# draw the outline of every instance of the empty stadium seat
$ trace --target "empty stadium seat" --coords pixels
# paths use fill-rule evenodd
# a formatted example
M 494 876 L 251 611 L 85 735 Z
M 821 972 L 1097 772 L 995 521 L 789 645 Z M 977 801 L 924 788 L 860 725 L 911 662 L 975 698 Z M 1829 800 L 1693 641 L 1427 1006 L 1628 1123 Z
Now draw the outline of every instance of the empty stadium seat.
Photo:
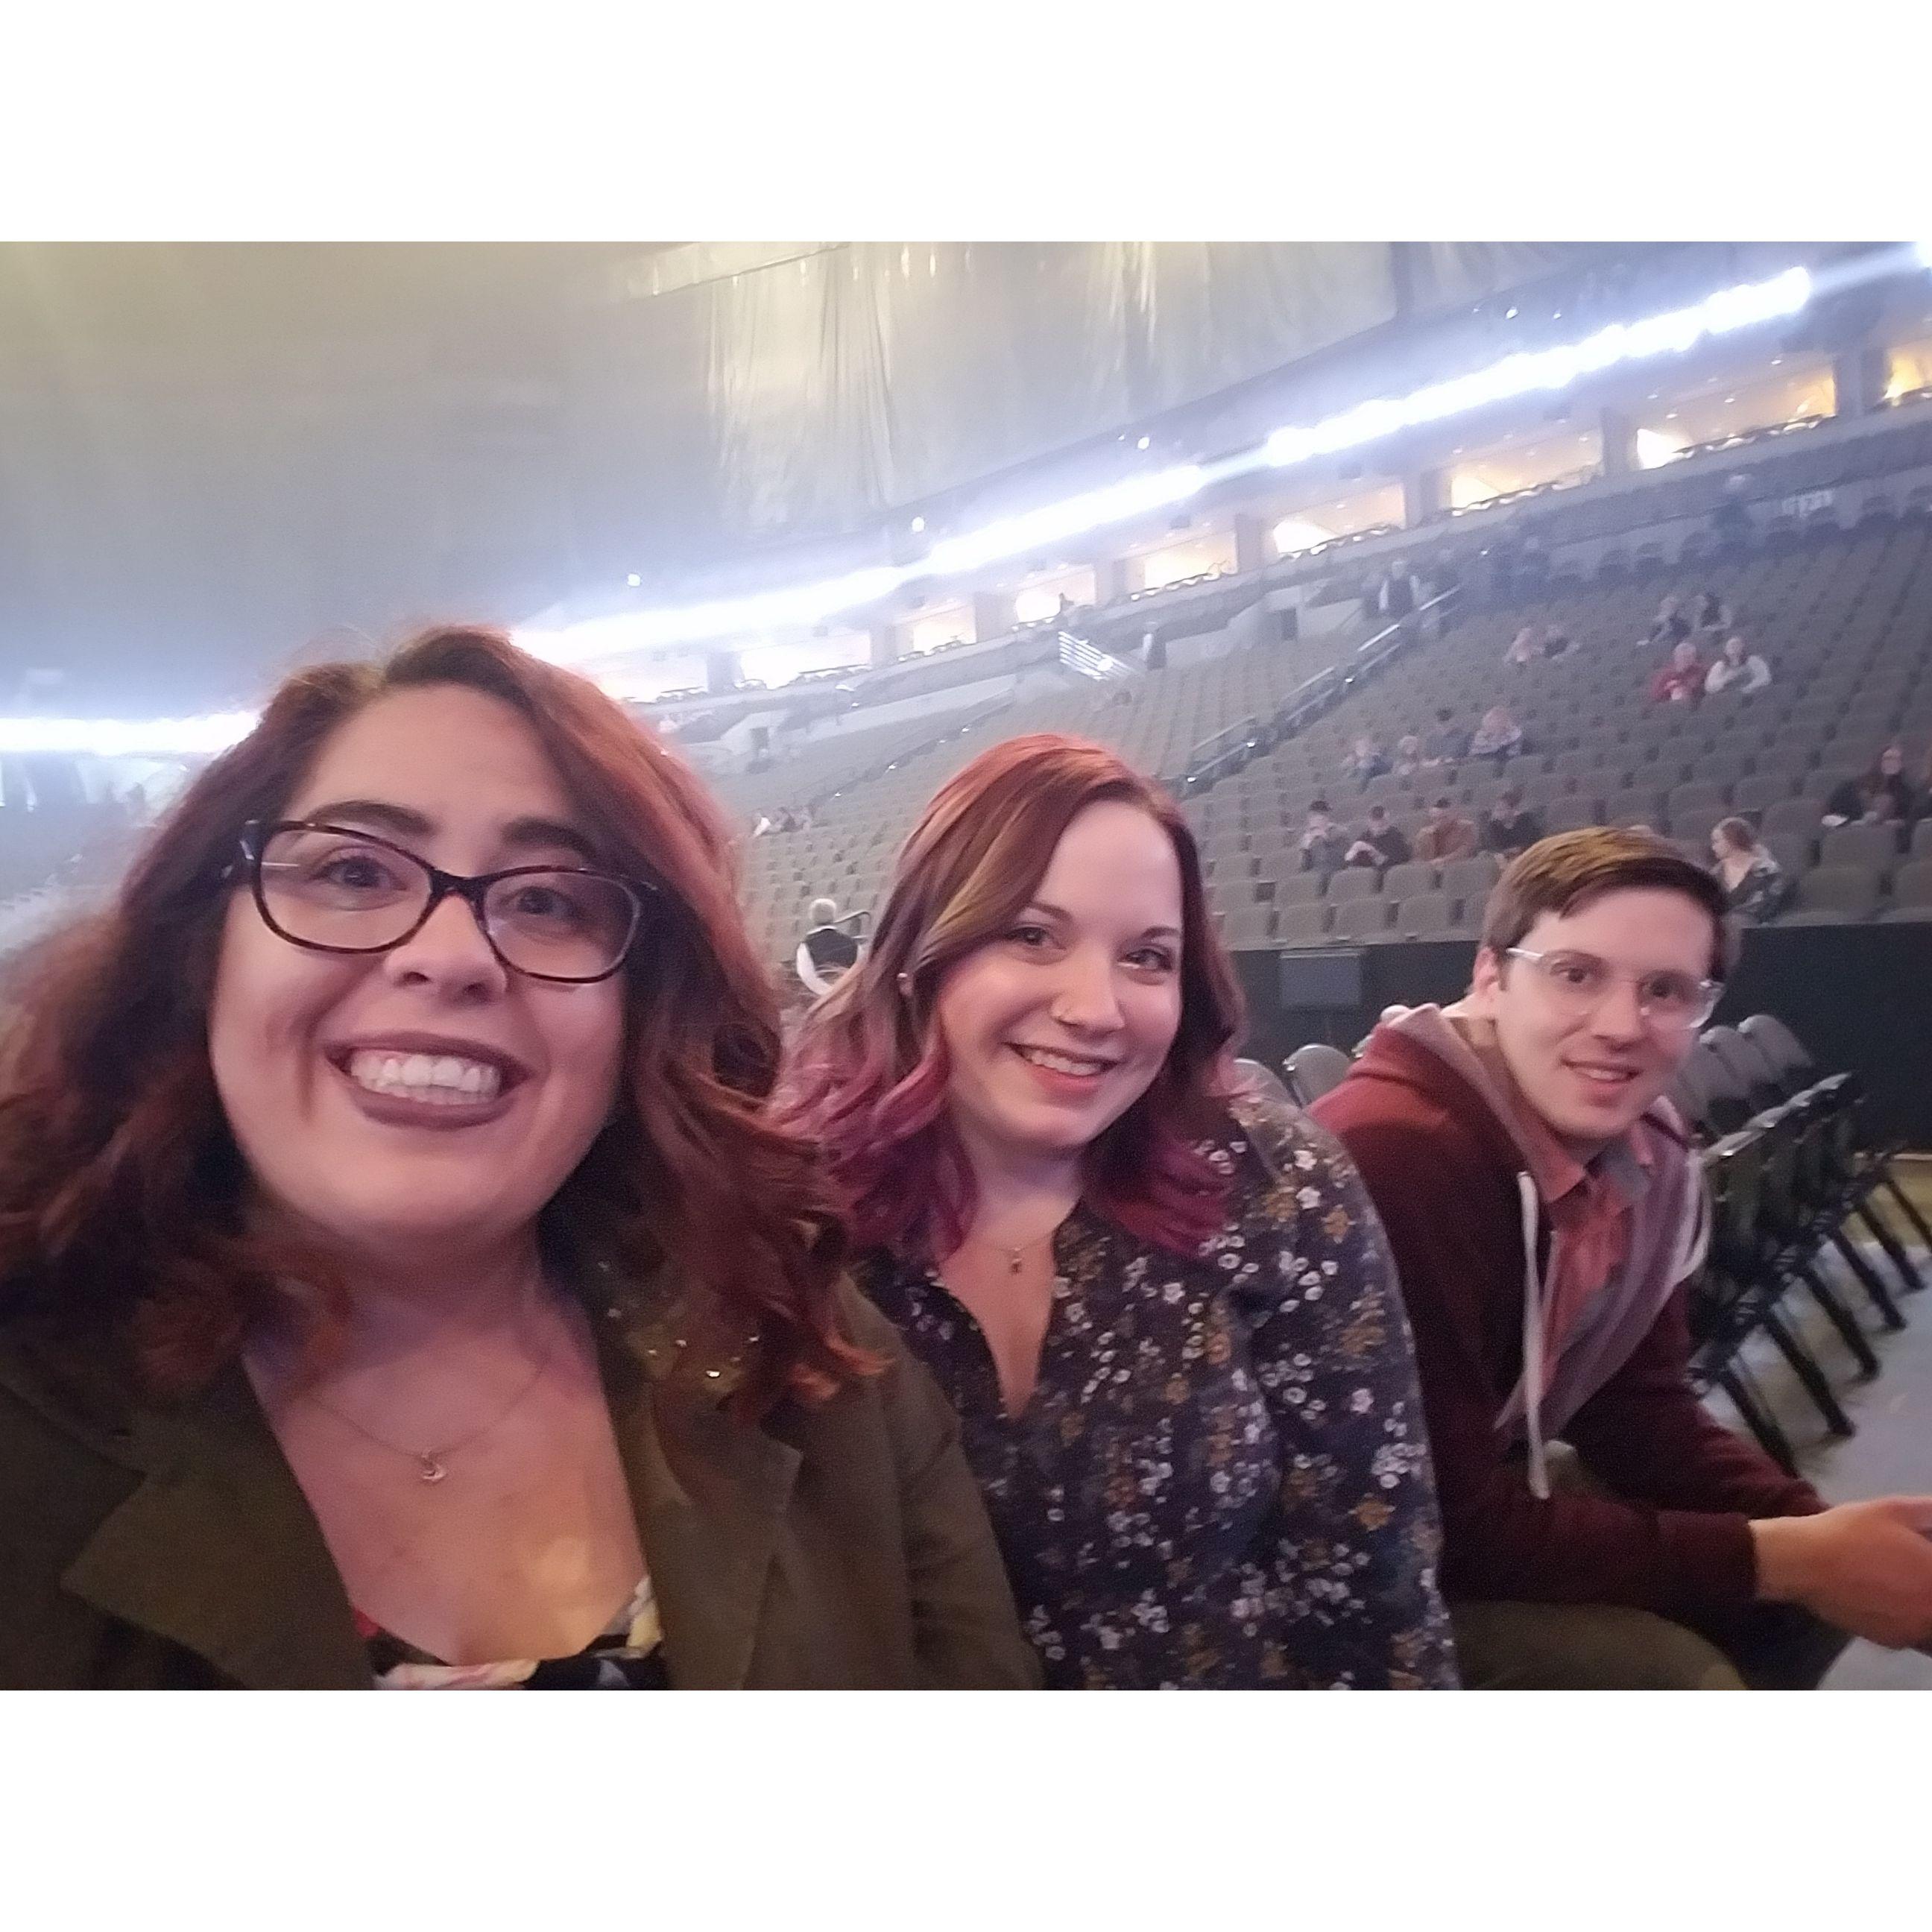
M 1304 905 L 1320 901 L 1324 894 L 1325 879 L 1320 872 L 1313 870 L 1289 872 L 1275 879 L 1274 900 L 1277 907 Z
M 1880 916 L 1888 921 L 1932 921 L 1932 857 L 1914 860 L 1900 866 L 1895 877 L 1892 902 Z
M 1441 869 L 1441 889 L 1454 900 L 1474 901 L 1479 905 L 1484 902 L 1501 874 L 1498 862 L 1493 854 L 1482 854 L 1448 862 Z
M 1434 891 L 1436 887 L 1436 867 L 1426 861 L 1413 861 L 1389 867 L 1384 874 L 1382 887 L 1384 896 L 1397 902 L 1408 900 Z
M 1820 841 L 1820 862 L 1826 866 L 1864 866 L 1888 876 L 1898 863 L 1899 828 L 1892 826 L 1858 823 L 1825 830 Z
M 1276 934 L 1278 943 L 1285 946 L 1298 947 L 1322 945 L 1326 944 L 1330 910 L 1324 902 L 1306 904 L 1292 904 L 1278 910 L 1276 915 Z
M 1327 896 L 1331 904 L 1339 906 L 1379 896 L 1382 882 L 1379 875 L 1372 866 L 1346 866 L 1330 876 Z
M 1878 909 L 1880 896 L 1880 874 L 1875 867 L 1840 865 L 1815 868 L 1799 878 L 1796 908 L 1780 916 L 1780 924 L 1822 923 L 1868 919 Z
M 1267 906 L 1252 906 L 1230 912 L 1222 926 L 1222 938 L 1230 950 L 1253 950 L 1272 945 L 1273 910 Z
M 1389 902 L 1378 896 L 1352 899 L 1334 907 L 1331 932 L 1338 940 L 1372 940 L 1389 936 L 1390 915 L 1394 909 Z
M 1447 936 L 1452 930 L 1453 902 L 1447 892 L 1432 891 L 1403 898 L 1396 906 L 1396 931 L 1400 937 L 1415 938 Z

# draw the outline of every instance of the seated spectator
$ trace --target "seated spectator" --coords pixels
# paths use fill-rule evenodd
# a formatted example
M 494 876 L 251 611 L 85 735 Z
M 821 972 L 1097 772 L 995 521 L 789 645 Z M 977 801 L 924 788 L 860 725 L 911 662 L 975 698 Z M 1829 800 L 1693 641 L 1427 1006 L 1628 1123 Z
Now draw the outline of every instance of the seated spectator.
M 824 994 L 858 962 L 862 949 L 857 939 L 845 928 L 852 920 L 840 921 L 836 901 L 826 896 L 812 901 L 807 915 L 812 923 L 797 949 L 794 964 L 800 980 L 816 994 Z
M 1372 593 L 1373 614 L 1387 621 L 1397 621 L 1412 615 L 1417 605 L 1415 584 L 1406 561 L 1395 559 Z
M 1700 597 L 1694 621 L 1695 629 L 1700 632 L 1712 631 L 1728 632 L 1733 620 L 1730 608 L 1713 591 L 1707 590 Z
M 1364 784 L 1390 770 L 1389 760 L 1372 734 L 1358 735 L 1343 761 L 1343 770 Z
M 1662 599 L 1656 616 L 1646 637 L 1640 643 L 1651 649 L 1674 649 L 1677 644 L 1691 635 L 1691 625 L 1680 613 L 1678 598 L 1668 595 Z
M 1426 823 L 1417 835 L 1413 854 L 1416 859 L 1436 864 L 1478 854 L 1480 838 L 1475 824 L 1457 812 L 1449 795 L 1438 796 L 1429 808 Z
M 1724 891 L 1729 910 L 1757 923 L 1768 920 L 1787 908 L 1795 895 L 1795 884 L 1762 844 L 1748 819 L 1733 816 L 1721 820 L 1712 830 L 1711 842 L 1714 860 L 1714 870 Z
M 1766 688 L 1772 680 L 1769 668 L 1762 656 L 1751 651 L 1744 637 L 1734 633 L 1726 639 L 1722 653 L 1711 664 L 1705 680 L 1706 694 L 1715 696 L 1728 691 L 1736 695 L 1748 695 Z
M 1309 807 L 1306 825 L 1299 842 L 1302 870 L 1318 872 L 1324 879 L 1345 865 L 1352 842 L 1345 830 L 1333 820 L 1327 800 L 1318 798 Z
M 1348 865 L 1373 867 L 1378 874 L 1393 865 L 1408 862 L 1412 856 L 1409 842 L 1400 828 L 1390 821 L 1386 806 L 1377 803 L 1369 808 L 1365 830 L 1349 847 L 1344 861 Z
M 1694 643 L 1687 639 L 1676 645 L 1670 662 L 1657 674 L 1649 688 L 1648 699 L 1653 704 L 1664 702 L 1696 704 L 1703 694 L 1706 674 Z
M 1454 725 L 1453 709 L 1444 706 L 1436 709 L 1435 727 L 1424 738 L 1423 747 L 1424 766 L 1432 768 L 1456 765 L 1469 753 L 1469 736 Z
M 1542 656 L 1546 660 L 1553 660 L 1568 655 L 1574 648 L 1573 641 L 1566 632 L 1555 624 L 1547 622 L 1540 628 L 1539 643 Z
M 1408 779 L 1414 778 L 1423 768 L 1422 742 L 1419 736 L 1411 733 L 1399 740 L 1391 770 L 1398 778 Z
M 1746 501 L 1750 487 L 1749 477 L 1736 472 L 1725 480 L 1726 497 L 1712 516 L 1712 530 L 1720 549 L 1738 550 L 1749 548 L 1754 534 L 1754 525 Z
M 1827 802 L 1822 823 L 1831 826 L 1854 822 L 1906 824 L 1911 818 L 1916 802 L 1910 783 L 1904 773 L 1904 758 L 1902 746 L 1895 742 L 1883 749 L 1871 767 L 1856 778 L 1846 780 L 1834 789 Z
M 1513 785 L 1502 792 L 1484 818 L 1482 830 L 1483 849 L 1504 857 L 1513 857 L 1543 838 L 1543 829 L 1538 815 L 1522 808 L 1521 793 Z
M 1506 667 L 1519 668 L 1534 665 L 1541 660 L 1538 627 L 1526 624 L 1516 633 L 1505 654 L 1504 662 Z
M 1485 713 L 1468 748 L 1471 758 L 1494 758 L 1499 772 L 1510 757 L 1521 754 L 1525 748 L 1524 734 L 1506 706 L 1496 705 Z
M 1717 999 L 1726 965 L 1723 894 L 1714 878 L 1660 842 L 1601 827 L 1556 836 L 1511 866 L 1490 898 L 1470 991 L 1448 1008 L 1424 1006 L 1382 1022 L 1346 1079 L 1312 1110 L 1352 1153 L 1383 1216 L 1413 1328 L 1445 1528 L 1443 1577 L 1466 1684 L 1532 1688 L 1800 1688 L 1816 1684 L 1850 1632 L 1898 1648 L 1932 1640 L 1932 1498 L 1892 1498 L 1833 1507 L 1706 1412 L 1690 1380 L 1687 1288 L 1705 1253 L 1709 1214 L 1696 1155 L 1666 1094 Z

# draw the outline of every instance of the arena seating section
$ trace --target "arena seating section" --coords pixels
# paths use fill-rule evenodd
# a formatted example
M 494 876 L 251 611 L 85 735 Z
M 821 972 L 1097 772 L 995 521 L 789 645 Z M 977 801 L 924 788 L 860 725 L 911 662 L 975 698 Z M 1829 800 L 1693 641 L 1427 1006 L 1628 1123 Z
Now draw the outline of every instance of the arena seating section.
M 1932 522 L 1916 519 L 1845 539 L 1824 536 L 1779 554 L 1544 598 L 1465 620 L 1442 644 L 1420 646 L 1311 728 L 1208 793 L 1189 808 L 1212 870 L 1213 897 L 1232 944 L 1301 946 L 1474 932 L 1495 865 L 1487 860 L 1340 872 L 1328 885 L 1300 870 L 1297 842 L 1310 801 L 1321 795 L 1352 824 L 1377 801 L 1412 836 L 1430 799 L 1445 790 L 1477 819 L 1505 788 L 1515 786 L 1549 832 L 1594 824 L 1648 824 L 1706 863 L 1712 826 L 1734 812 L 1760 823 L 1779 862 L 1798 880 L 1798 905 L 1786 920 L 1932 916 L 1932 829 L 1909 855 L 1885 827 L 1822 827 L 1823 801 L 1839 782 L 1867 768 L 1886 742 L 1901 737 L 1915 778 L 1932 728 L 1932 676 L 1926 674 L 1932 622 Z M 1661 594 L 1676 590 L 1687 609 L 1705 587 L 1716 589 L 1774 674 L 1770 688 L 1750 698 L 1719 697 L 1691 706 L 1648 704 L 1646 689 L 1662 654 L 1641 644 Z M 1441 707 L 1467 733 L 1493 703 L 1506 703 L 1525 732 L 1526 755 L 1407 782 L 1384 776 L 1363 788 L 1342 774 L 1342 758 L 1358 734 L 1373 733 L 1387 748 L 1404 732 L 1426 733 Z M 1568 656 L 1516 670 L 1502 663 L 1508 640 L 1520 623 L 1554 622 L 1574 641 Z
M 1907 850 L 1875 827 L 1823 828 L 1823 800 L 1898 736 L 1915 779 L 1932 728 L 1932 519 L 1922 500 L 1899 514 L 1883 496 L 1856 529 L 1771 530 L 1763 550 L 1718 561 L 1694 537 L 1687 562 L 1611 555 L 1594 584 L 1556 578 L 1531 595 L 1459 612 L 1439 640 L 1421 634 L 1380 674 L 1362 679 L 1286 741 L 1184 802 L 1208 866 L 1210 903 L 1235 948 L 1390 942 L 1406 938 L 1472 936 L 1496 865 L 1490 859 L 1340 872 L 1329 884 L 1300 870 L 1297 843 L 1310 800 L 1322 796 L 1352 826 L 1377 801 L 1412 836 L 1430 799 L 1446 789 L 1474 818 L 1513 784 L 1550 830 L 1594 823 L 1646 824 L 1705 861 L 1712 824 L 1732 812 L 1752 818 L 1799 885 L 1790 920 L 1932 918 L 1932 827 L 1921 826 Z M 757 840 L 748 848 L 747 891 L 755 933 L 772 958 L 787 956 L 810 898 L 828 892 L 847 910 L 877 902 L 898 843 L 935 787 L 989 742 L 1025 730 L 1063 730 L 1096 737 L 1177 787 L 1192 746 L 1245 718 L 1263 718 L 1361 639 L 1360 627 L 1339 638 L 1258 646 L 1120 686 L 1062 692 L 1009 706 L 965 734 L 901 759 L 896 771 L 844 787 L 804 834 Z M 1695 706 L 1650 706 L 1646 690 L 1662 655 L 1641 643 L 1662 596 L 1675 591 L 1687 606 L 1704 589 L 1716 590 L 1774 673 L 1772 686 L 1754 697 L 1708 698 Z M 1405 732 L 1426 733 L 1442 707 L 1466 732 L 1493 703 L 1507 703 L 1525 730 L 1526 752 L 1500 772 L 1490 760 L 1405 784 L 1388 776 L 1360 788 L 1342 771 L 1346 750 L 1364 732 L 1390 748 Z M 1517 670 L 1502 664 L 1508 640 L 1522 623 L 1554 622 L 1574 640 L 1570 655 Z

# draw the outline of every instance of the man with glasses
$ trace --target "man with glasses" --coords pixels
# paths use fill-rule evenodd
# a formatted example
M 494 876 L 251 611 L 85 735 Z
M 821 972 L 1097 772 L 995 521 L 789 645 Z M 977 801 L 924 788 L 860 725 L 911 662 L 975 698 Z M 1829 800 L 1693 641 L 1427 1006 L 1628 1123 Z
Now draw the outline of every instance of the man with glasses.
M 1444 1576 L 1466 1684 L 1533 1688 L 1795 1688 L 1816 1684 L 1851 1632 L 1897 1647 L 1932 1640 L 1932 1498 L 1895 1498 L 1834 1508 L 1706 1412 L 1689 1382 L 1686 1286 L 1704 1255 L 1708 1210 L 1700 1166 L 1665 1092 L 1717 1003 L 1725 966 L 1724 898 L 1715 880 L 1654 835 L 1599 827 L 1546 838 L 1513 861 L 1489 898 L 1470 991 L 1460 1002 L 1385 1015 L 1349 1076 L 1314 1109 L 1359 1163 L 1394 1249 L 1414 1336 L 1445 1526 Z

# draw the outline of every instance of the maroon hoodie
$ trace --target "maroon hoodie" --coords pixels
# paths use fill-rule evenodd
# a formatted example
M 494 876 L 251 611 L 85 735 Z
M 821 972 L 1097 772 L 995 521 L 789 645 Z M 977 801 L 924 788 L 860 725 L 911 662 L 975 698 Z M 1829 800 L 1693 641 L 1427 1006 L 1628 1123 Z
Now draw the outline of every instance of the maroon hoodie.
M 1682 1619 L 1724 1616 L 1750 1602 L 1756 1587 L 1749 1519 L 1815 1512 L 1824 1506 L 1814 1491 L 1710 1416 L 1689 1384 L 1686 1288 L 1655 1284 L 1657 1313 L 1630 1330 L 1620 1366 L 1598 1364 L 1588 1396 L 1561 1420 L 1562 1435 L 1612 1496 L 1533 1492 L 1521 1416 L 1527 1288 L 1549 1257 L 1550 1217 L 1540 1219 L 1538 1256 L 1526 1255 L 1525 1202 L 1536 1205 L 1519 1138 L 1449 1056 L 1424 1042 L 1431 1030 L 1448 1030 L 1441 1016 L 1428 1009 L 1378 1027 L 1349 1076 L 1312 1109 L 1358 1163 L 1392 1245 L 1412 1328 L 1445 1531 L 1443 1587 L 1450 1598 L 1633 1605 Z

